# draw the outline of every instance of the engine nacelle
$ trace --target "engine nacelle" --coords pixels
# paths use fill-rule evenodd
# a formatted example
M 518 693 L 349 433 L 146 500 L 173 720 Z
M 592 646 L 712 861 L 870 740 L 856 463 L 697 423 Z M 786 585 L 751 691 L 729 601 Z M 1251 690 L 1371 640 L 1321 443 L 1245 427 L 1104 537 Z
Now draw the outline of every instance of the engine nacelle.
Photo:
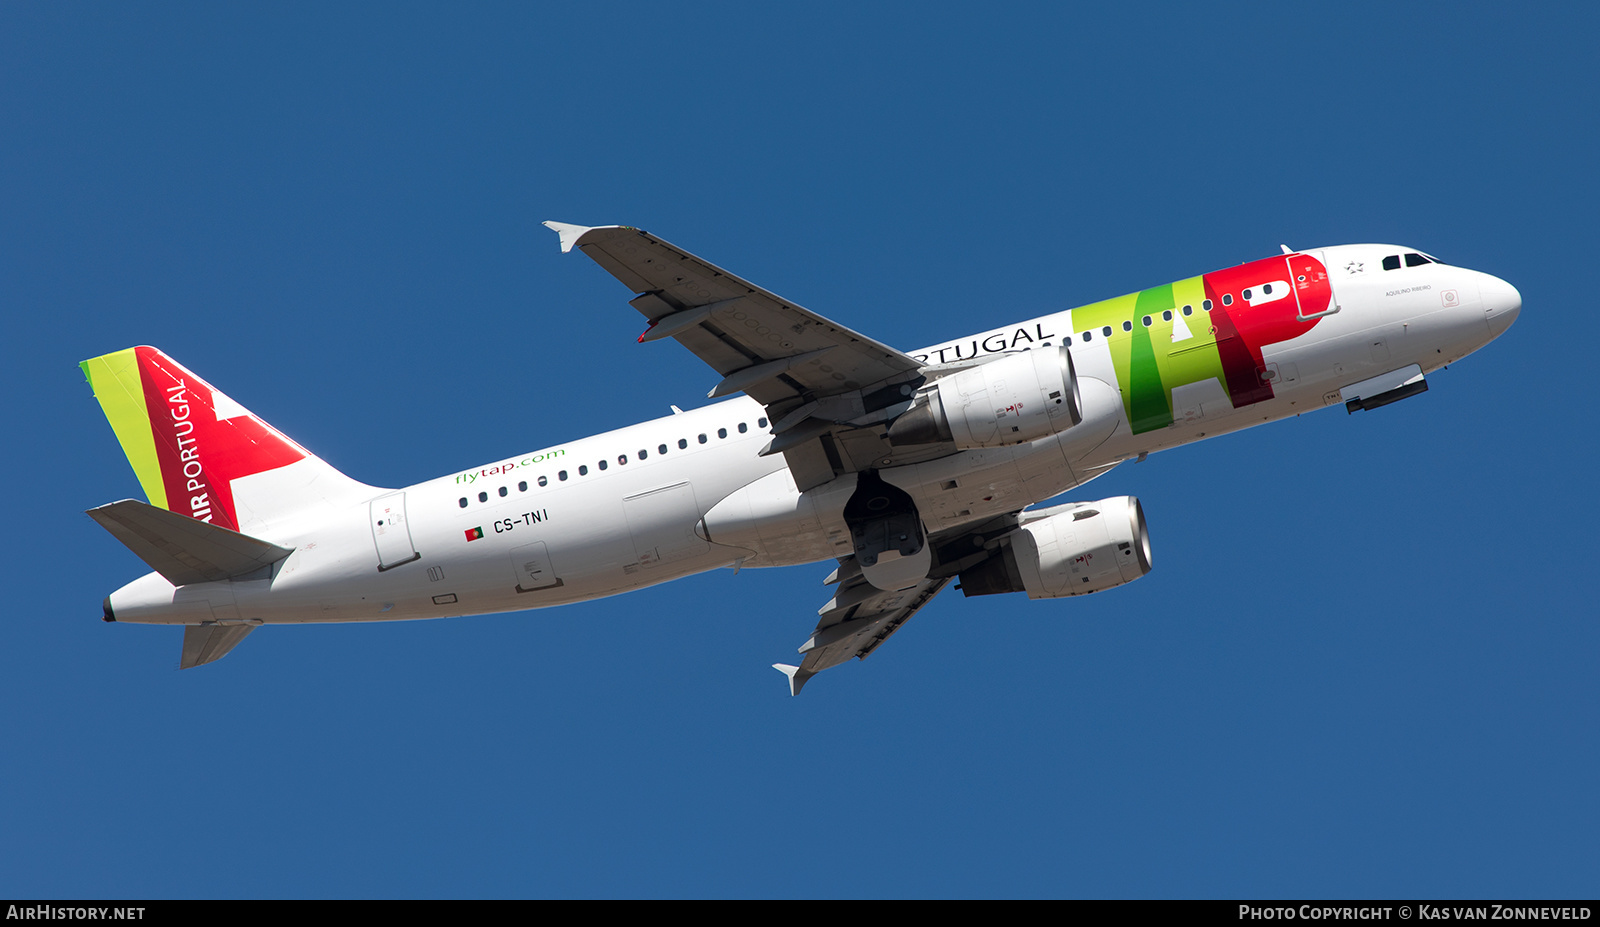
M 891 443 L 898 446 L 950 442 L 962 449 L 1015 445 L 1055 434 L 1081 422 L 1082 414 L 1077 380 L 1069 350 L 1064 346 L 1054 349 L 1039 349 L 1006 356 L 938 380 L 917 395 L 911 407 L 894 420 L 887 433 Z
M 1006 536 L 994 556 L 960 574 L 963 593 L 968 596 L 1025 591 L 1030 599 L 1065 597 L 1096 592 L 1134 581 L 1150 572 L 1151 562 L 1148 528 L 1138 499 L 1125 495 L 1089 503 L 1077 503 L 1024 514 L 1025 521 Z

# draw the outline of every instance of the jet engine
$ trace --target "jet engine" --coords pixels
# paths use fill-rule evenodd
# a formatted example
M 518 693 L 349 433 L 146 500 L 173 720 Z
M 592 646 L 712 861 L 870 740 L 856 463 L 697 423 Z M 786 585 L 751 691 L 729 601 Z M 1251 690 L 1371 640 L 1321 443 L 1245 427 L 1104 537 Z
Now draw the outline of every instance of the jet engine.
M 1092 593 L 1127 583 L 1146 575 L 1151 568 L 1148 528 L 1138 499 L 1125 496 L 1068 505 L 1022 514 L 1023 523 L 1004 537 L 992 556 L 960 574 L 961 589 L 968 596 L 1025 591 L 1030 599 L 1053 598 Z
M 895 419 L 888 430 L 889 442 L 896 446 L 950 442 L 960 449 L 1006 446 L 1023 443 L 1060 432 L 1083 420 L 1077 380 L 1069 350 L 1065 346 L 1011 354 L 937 380 L 917 395 L 910 408 Z

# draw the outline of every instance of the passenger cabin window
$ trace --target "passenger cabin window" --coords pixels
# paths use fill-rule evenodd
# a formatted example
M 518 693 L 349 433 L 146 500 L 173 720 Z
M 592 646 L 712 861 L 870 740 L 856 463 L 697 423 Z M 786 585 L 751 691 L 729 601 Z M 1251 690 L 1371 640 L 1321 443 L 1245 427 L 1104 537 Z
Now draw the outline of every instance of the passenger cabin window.
M 562 470 L 558 472 L 558 481 L 566 481 L 568 478 L 568 474 L 566 470 Z
M 658 453 L 662 455 L 666 454 L 668 452 L 668 448 L 666 444 L 661 444 L 658 448 Z
M 647 459 L 648 455 L 648 449 L 640 449 L 637 453 L 638 459 L 642 460 Z
M 518 484 L 518 488 L 520 492 L 526 492 L 528 489 L 528 483 L 525 481 L 520 481 Z
M 1092 340 L 1092 332 L 1086 331 L 1081 334 L 1081 340 L 1086 343 Z
M 1131 332 L 1132 328 L 1132 321 L 1125 321 L 1122 323 L 1122 327 L 1125 332 Z
M 1183 315 L 1188 316 L 1192 315 L 1193 309 L 1192 305 L 1184 305 L 1182 308 Z
M 686 449 L 688 445 L 687 439 L 678 439 L 678 447 L 681 449 Z M 702 442 L 703 444 L 703 437 Z
M 488 498 L 487 492 L 480 492 L 478 495 L 478 499 L 480 503 L 486 502 Z
M 758 420 L 758 427 L 764 428 L 768 427 L 768 420 L 764 417 L 760 417 Z
M 1224 294 L 1222 297 L 1222 304 L 1225 306 L 1231 306 L 1233 299 L 1232 294 Z
M 578 468 L 578 475 L 583 476 L 587 475 L 588 471 L 587 465 L 580 465 Z
M 598 463 L 598 468 L 602 471 L 608 469 L 608 463 L 605 459 L 601 459 Z
M 1212 299 L 1205 299 L 1202 303 L 1202 310 L 1208 312 L 1212 311 L 1213 307 Z
M 1109 326 L 1104 326 L 1102 330 L 1102 335 L 1107 338 L 1111 337 L 1113 333 L 1113 329 Z
M 737 427 L 738 432 L 742 434 L 747 433 L 748 428 L 746 423 L 740 422 Z
M 1162 316 L 1164 321 L 1171 321 L 1173 318 L 1173 314 L 1171 310 L 1164 310 Z
M 1381 265 L 1385 271 L 1399 269 L 1401 259 L 1399 255 L 1392 255 L 1384 257 Z
M 548 477 L 541 475 L 537 481 L 539 486 L 543 487 L 548 485 Z M 564 473 L 562 478 L 564 479 Z
M 460 507 L 465 508 L 468 506 L 468 501 L 467 497 L 461 497 L 459 501 Z
M 728 434 L 728 433 L 726 428 L 719 428 L 717 432 L 719 439 L 726 439 Z
M 498 490 L 498 495 L 505 498 L 508 494 L 508 488 L 505 486 L 501 486 Z

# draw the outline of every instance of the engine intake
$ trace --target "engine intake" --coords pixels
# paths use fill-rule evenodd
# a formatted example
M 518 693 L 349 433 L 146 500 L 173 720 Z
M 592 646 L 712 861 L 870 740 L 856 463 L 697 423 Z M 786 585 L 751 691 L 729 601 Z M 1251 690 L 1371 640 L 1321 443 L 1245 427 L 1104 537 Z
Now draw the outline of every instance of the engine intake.
M 1023 515 L 1028 520 L 1005 536 L 993 556 L 960 574 L 961 589 L 968 596 L 1025 591 L 1030 599 L 1061 597 L 1092 593 L 1127 583 L 1146 575 L 1151 569 L 1149 534 L 1141 505 L 1135 497 L 1123 496 L 1087 503 L 1070 504 Z
M 1082 406 L 1070 351 L 1064 345 L 1054 350 L 1044 349 L 1011 354 L 939 380 L 918 394 L 910 408 L 894 420 L 887 432 L 890 443 L 898 446 L 943 443 L 953 443 L 960 449 L 1016 445 L 1060 432 L 1082 421 Z

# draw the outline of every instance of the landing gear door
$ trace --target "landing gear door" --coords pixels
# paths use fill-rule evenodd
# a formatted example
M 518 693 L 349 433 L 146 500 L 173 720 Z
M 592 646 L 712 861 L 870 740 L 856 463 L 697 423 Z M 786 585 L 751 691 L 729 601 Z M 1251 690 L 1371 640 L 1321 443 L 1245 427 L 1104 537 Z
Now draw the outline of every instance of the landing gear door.
M 378 568 L 380 572 L 420 559 L 420 554 L 414 548 L 406 515 L 405 492 L 395 492 L 376 498 L 370 504 L 370 520 L 379 563 Z
M 1339 307 L 1324 260 L 1325 251 L 1288 254 L 1284 259 L 1290 274 L 1291 284 L 1298 307 L 1297 320 L 1304 321 L 1338 312 Z

